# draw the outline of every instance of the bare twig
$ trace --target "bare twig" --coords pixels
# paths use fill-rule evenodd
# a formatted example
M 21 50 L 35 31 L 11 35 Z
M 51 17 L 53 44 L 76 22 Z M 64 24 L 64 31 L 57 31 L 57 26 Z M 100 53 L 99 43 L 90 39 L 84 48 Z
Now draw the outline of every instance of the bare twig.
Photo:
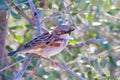
M 63 0 L 60 0 L 61 5 L 63 6 L 65 10 L 68 14 L 72 22 L 77 29 L 77 26 L 72 16 L 65 5 L 64 4 Z
M 74 63 L 76 63 L 79 67 L 81 71 L 81 73 L 84 73 L 84 69 L 82 67 L 81 63 L 78 63 L 78 61 L 74 61 Z M 74 53 L 72 53 L 68 48 L 65 48 L 66 52 L 67 51 L 72 57 Z M 66 64 L 65 61 L 64 64 Z M 64 60 L 63 58 L 62 60 Z
M 37 56 L 33 53 L 31 54 L 30 54 L 26 57 L 23 67 L 20 71 L 15 77 L 15 80 L 21 80 L 21 78 L 25 72 L 27 68 L 30 63 L 32 58 L 34 57 L 32 56 Z
M 25 12 L 21 11 L 16 5 L 15 7 L 16 11 L 20 13 L 20 15 L 24 17 L 32 26 L 37 26 L 34 20 L 33 20 L 28 16 L 27 16 Z M 48 32 L 48 30 L 44 27 L 42 25 L 42 31 L 44 32 Z M 46 18 L 44 19 L 43 20 L 42 18 L 41 23 L 45 22 Z
M 74 45 L 69 45 L 69 47 L 73 48 L 80 47 L 84 47 L 82 46 L 86 45 L 98 42 L 102 42 L 108 39 L 104 38 L 100 38 L 102 39 L 94 39 L 88 40 L 84 42 L 79 43 Z
M 0 72 L 4 71 L 4 70 L 8 69 L 13 66 L 17 64 L 22 61 L 24 61 L 24 58 L 12 64 L 1 69 L 0 68 Z
M 82 47 L 92 43 L 101 42 L 105 41 L 107 39 L 105 38 L 101 39 L 94 39 L 88 40 L 84 42 L 79 43 L 74 45 L 70 45 L 71 48 Z M 85 49 L 88 57 L 89 66 L 90 65 L 91 57 L 88 51 Z
M 115 16 L 109 15 L 111 14 L 105 13 L 104 11 L 102 12 L 103 14 L 104 15 L 109 18 L 113 20 L 114 19 L 119 22 L 120 20 L 120 18 Z
M 28 19 L 28 22 L 34 26 L 36 26 L 36 25 L 35 21 L 30 18 L 30 17 L 25 14 L 26 13 L 22 11 L 16 6 L 15 5 L 15 10 L 21 14 L 19 15 L 22 15 L 27 21 Z
M 39 18 L 40 20 L 40 18 L 38 13 L 34 5 L 32 0 L 28 0 L 29 5 L 30 5 L 33 17 L 35 20 L 38 30 L 38 36 L 40 36 L 42 31 L 41 28 L 42 28 L 41 25 Z
M 72 56 L 73 56 L 73 54 L 66 46 L 65 50 Z
M 64 66 L 58 63 L 55 64 L 59 67 L 59 68 L 64 70 L 67 71 L 67 72 L 75 77 L 80 80 L 85 80 L 83 77 L 77 74 L 71 70 L 65 65 Z M 50 58 L 42 57 L 40 57 L 42 58 L 49 61 L 52 61 L 48 59 Z

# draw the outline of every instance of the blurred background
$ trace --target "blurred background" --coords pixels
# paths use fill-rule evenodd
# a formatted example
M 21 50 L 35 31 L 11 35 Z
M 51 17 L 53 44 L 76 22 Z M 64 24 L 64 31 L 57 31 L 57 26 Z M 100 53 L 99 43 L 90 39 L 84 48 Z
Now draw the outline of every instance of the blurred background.
M 66 65 L 73 71 L 87 80 L 120 80 L 120 46 L 120 0 L 33 0 L 33 2 L 40 16 L 40 20 L 42 25 L 50 31 L 51 31 L 57 26 L 62 24 L 66 24 L 71 26 L 75 28 L 76 29 L 72 34 L 69 44 L 65 50 L 54 56 L 52 56 L 52 59 L 59 60 L 57 61 L 61 64 Z M 4 23 L 5 29 L 4 27 L 0 25 L 0 35 L 4 36 L 3 42 L 4 41 L 6 41 L 5 44 L 0 43 L 1 46 L 5 45 L 5 49 L 4 54 L 0 55 L 1 69 L 22 59 L 25 58 L 27 54 L 22 54 L 15 56 L 9 57 L 7 56 L 8 52 L 10 52 L 21 48 L 25 44 L 37 36 L 37 27 L 25 18 L 25 14 L 34 22 L 34 18 L 32 16 L 30 7 L 27 0 L 1 0 L 0 3 L 0 14 L 1 19 L 0 20 L 0 24 Z M 33 58 L 26 71 L 22 78 L 22 80 L 79 80 L 72 75 L 71 75 L 67 72 L 58 68 L 54 67 L 52 63 L 48 61 L 44 60 L 40 60 L 36 58 Z M 20 71 L 23 65 L 23 61 L 1 72 L 0 73 L 0 80 L 13 80 L 14 76 Z M 77 43 L 78 44 L 86 42 L 87 41 L 89 42 L 84 45 L 80 46 L 76 46 Z M 4 48 L 4 47 L 0 47 L 1 53 Z M 4 14 L 2 10 L 5 10 L 6 15 Z M 3 37 L 0 36 L 0 41 L 1 41 Z M 4 16 L 6 20 L 2 19 Z M 73 47 L 70 45 L 76 45 Z

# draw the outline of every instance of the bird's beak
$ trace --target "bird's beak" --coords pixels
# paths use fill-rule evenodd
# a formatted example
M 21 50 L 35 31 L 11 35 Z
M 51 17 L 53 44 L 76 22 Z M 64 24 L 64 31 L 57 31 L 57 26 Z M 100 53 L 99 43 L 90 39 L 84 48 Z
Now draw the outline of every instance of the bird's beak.
M 75 29 L 71 27 L 69 31 L 69 34 L 71 34 L 71 32 L 75 30 Z
M 70 30 L 70 32 L 74 31 L 76 29 L 71 27 Z

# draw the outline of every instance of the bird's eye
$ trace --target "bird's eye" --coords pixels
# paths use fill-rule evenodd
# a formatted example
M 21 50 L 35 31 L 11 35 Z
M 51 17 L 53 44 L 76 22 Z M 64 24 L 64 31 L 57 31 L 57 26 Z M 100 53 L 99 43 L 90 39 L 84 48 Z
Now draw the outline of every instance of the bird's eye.
M 61 34 L 66 34 L 66 32 L 65 31 L 61 31 Z

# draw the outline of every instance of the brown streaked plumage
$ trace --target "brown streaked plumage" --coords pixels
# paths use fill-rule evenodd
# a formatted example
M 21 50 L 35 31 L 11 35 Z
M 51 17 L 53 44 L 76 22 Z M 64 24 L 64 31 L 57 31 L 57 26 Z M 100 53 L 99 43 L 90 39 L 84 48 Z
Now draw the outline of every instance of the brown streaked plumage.
M 17 50 L 13 52 L 8 53 L 8 56 L 10 56 L 21 53 L 35 53 L 42 56 L 51 56 L 56 54 L 63 50 L 66 46 L 68 42 L 70 34 L 70 33 L 75 29 L 71 27 L 66 25 L 61 25 L 57 27 L 56 27 L 50 35 L 50 33 L 42 34 L 42 35 L 35 38 L 25 45 L 22 49 L 18 50 Z

